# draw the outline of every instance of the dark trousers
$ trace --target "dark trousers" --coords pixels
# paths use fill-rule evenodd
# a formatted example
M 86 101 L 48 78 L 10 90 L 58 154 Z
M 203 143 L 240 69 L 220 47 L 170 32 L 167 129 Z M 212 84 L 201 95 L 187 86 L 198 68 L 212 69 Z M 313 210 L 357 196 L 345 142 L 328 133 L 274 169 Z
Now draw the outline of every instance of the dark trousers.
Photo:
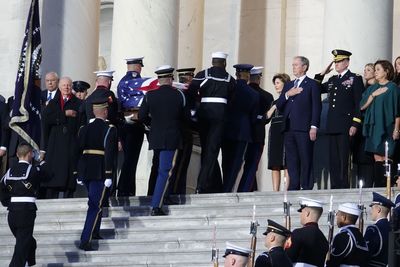
M 144 127 L 140 124 L 124 124 L 122 131 L 121 139 L 123 150 L 124 156 L 124 160 L 122 165 L 121 172 L 118 183 L 118 196 L 135 196 L 136 186 L 136 171 L 140 153 L 144 137 Z
M 148 196 L 152 196 L 154 193 L 154 191 L 156 184 L 158 174 L 159 162 L 159 150 L 153 150 L 153 153 L 151 170 L 148 183 L 148 190 L 147 194 Z
M 298 189 L 311 190 L 313 187 L 312 167 L 313 151 L 313 143 L 310 139 L 309 132 L 293 131 L 289 131 L 284 133 L 284 143 L 286 154 L 286 159 L 290 180 L 289 186 L 288 190 L 300 190 Z
M 83 230 L 81 236 L 81 243 L 89 243 L 92 239 L 93 234 L 97 234 L 99 233 L 102 215 L 102 209 L 104 204 L 108 198 L 108 190 L 104 185 L 104 181 L 99 181 L 86 181 L 85 185 L 88 191 L 88 208 L 85 222 Z
M 36 210 L 10 210 L 8 216 L 8 222 L 10 229 L 12 233 L 16 239 L 13 256 L 11 261 L 9 267 L 24 267 L 27 261 L 29 266 L 36 264 L 35 257 L 36 245 L 36 241 L 33 237 L 34 222 L 36 217 Z
M 176 160 L 177 150 L 159 150 L 159 166 L 157 179 L 153 196 L 152 197 L 151 206 L 154 208 L 161 208 L 165 194 L 166 194 L 168 186 L 171 176 L 174 171 Z
M 349 188 L 349 181 L 348 177 L 349 167 L 350 142 L 349 134 L 329 134 L 329 154 L 330 162 L 329 160 L 330 168 L 330 177 L 331 189 Z
M 263 151 L 264 147 L 264 143 L 248 143 L 247 148 L 245 154 L 245 160 L 242 177 L 241 178 L 237 192 L 248 192 L 255 191 L 257 186 L 256 185 L 256 174 L 258 167 Z
M 200 138 L 202 151 L 201 152 L 201 165 L 200 172 L 198 177 L 197 192 L 202 193 L 217 193 L 222 191 L 222 183 L 220 167 L 218 161 L 218 155 L 221 148 L 222 137 L 224 126 L 223 121 L 216 121 L 200 119 L 199 120 Z
M 232 192 L 236 182 L 237 177 L 243 163 L 244 153 L 246 149 L 247 142 L 243 141 L 224 140 L 222 148 L 222 158 L 223 180 L 223 192 Z

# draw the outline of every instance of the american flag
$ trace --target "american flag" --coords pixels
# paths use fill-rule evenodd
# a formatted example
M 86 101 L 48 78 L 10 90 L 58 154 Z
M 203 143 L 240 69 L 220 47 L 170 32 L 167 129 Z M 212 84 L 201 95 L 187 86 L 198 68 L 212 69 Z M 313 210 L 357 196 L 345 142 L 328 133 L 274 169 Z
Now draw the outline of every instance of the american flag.
M 18 68 L 15 86 L 14 99 L 9 126 L 27 142 L 32 145 L 35 150 L 39 151 L 39 145 L 41 132 L 40 111 L 40 97 L 41 93 L 40 84 L 40 68 L 42 52 L 41 47 L 40 25 L 39 16 L 38 0 L 32 0 L 25 29 L 25 34 L 20 55 Z
M 140 107 L 142 101 L 144 96 L 148 91 L 155 90 L 159 88 L 158 79 L 154 78 L 143 77 L 145 78 L 140 78 L 124 81 L 118 88 L 118 98 L 122 105 L 122 107 L 127 109 L 132 108 L 136 108 Z

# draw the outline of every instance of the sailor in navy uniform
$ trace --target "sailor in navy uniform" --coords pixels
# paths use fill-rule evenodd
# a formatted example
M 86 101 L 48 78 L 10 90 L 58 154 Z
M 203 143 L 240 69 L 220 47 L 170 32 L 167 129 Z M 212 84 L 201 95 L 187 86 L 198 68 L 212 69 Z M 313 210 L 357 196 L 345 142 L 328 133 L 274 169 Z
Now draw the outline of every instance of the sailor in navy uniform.
M 369 261 L 367 266 L 387 266 L 388 262 L 388 244 L 389 240 L 390 224 L 387 217 L 390 212 L 391 208 L 395 206 L 392 201 L 377 193 L 373 191 L 373 199 L 370 205 L 371 209 L 370 213 L 371 215 L 371 220 L 375 221 L 375 224 L 367 227 L 365 232 L 364 237 L 367 243 L 369 249 L 370 255 Z
M 33 235 L 34 224 L 36 216 L 37 207 L 35 203 L 38 190 L 41 182 L 50 179 L 43 160 L 39 166 L 32 166 L 33 151 L 32 146 L 26 143 L 20 143 L 17 149 L 17 154 L 19 161 L 17 164 L 8 170 L 2 179 L 0 185 L 2 191 L 6 191 L 10 198 L 8 205 L 9 214 L 8 215 L 8 224 L 16 240 L 13 257 L 9 266 L 14 267 L 32 266 L 36 264 L 35 259 L 36 241 Z
M 158 77 L 160 88 L 147 93 L 139 110 L 139 121 L 146 123 L 151 120 L 149 138 L 149 149 L 159 152 L 159 163 L 158 174 L 154 191 L 152 198 L 151 205 L 152 209 L 151 216 L 166 215 L 162 208 L 163 200 L 167 191 L 172 174 L 175 173 L 177 150 L 182 147 L 182 122 L 184 118 L 185 97 L 182 92 L 172 87 L 174 68 L 168 65 L 165 65 L 158 68 L 155 72 Z
M 201 145 L 201 165 L 196 192 L 199 193 L 209 193 L 222 192 L 222 181 L 220 167 L 217 159 L 221 147 L 224 128 L 224 124 L 227 114 L 227 106 L 234 92 L 235 79 L 225 71 L 227 54 L 222 52 L 214 52 L 212 55 L 212 67 L 197 73 L 189 87 L 189 92 L 190 96 L 187 103 L 192 111 L 196 108 L 196 101 L 199 100 L 200 104 L 196 112 L 199 129 Z
M 117 88 L 118 92 L 118 100 L 120 103 L 121 110 L 124 114 L 125 119 L 122 124 L 121 129 L 121 140 L 124 156 L 124 160 L 121 169 L 118 185 L 118 196 L 135 196 L 136 190 L 136 174 L 137 166 L 142 145 L 144 139 L 145 129 L 142 123 L 137 122 L 138 111 L 143 98 L 143 93 L 134 86 L 141 77 L 141 71 L 143 66 L 143 57 L 126 58 L 127 69 L 127 73 L 120 81 Z
M 225 124 L 224 136 L 222 146 L 222 158 L 223 180 L 223 192 L 232 192 L 236 183 L 237 177 L 242 165 L 243 159 L 247 144 L 252 142 L 253 134 L 253 125 L 256 123 L 259 103 L 259 94 L 255 91 L 247 84 L 250 77 L 250 71 L 254 66 L 250 64 L 237 64 L 233 66 L 236 70 L 236 75 L 237 79 L 235 87 L 235 94 L 229 104 L 228 102 L 227 116 Z
M 290 259 L 284 250 L 284 245 L 288 237 L 290 237 L 291 233 L 290 231 L 281 225 L 272 220 L 268 220 L 268 225 L 266 230 L 263 234 L 265 235 L 265 245 L 269 251 L 263 253 L 258 256 L 255 263 L 255 267 L 292 267 L 293 265 Z
M 224 263 L 224 267 L 233 267 L 231 266 L 239 267 L 243 267 L 247 266 L 249 256 L 251 255 L 252 251 L 251 249 L 241 247 L 233 244 L 229 242 L 226 242 L 226 248 L 225 252 L 223 256 L 225 258 Z
M 327 82 L 323 83 L 324 75 L 330 71 L 331 63 L 325 71 L 319 74 L 315 75 L 315 79 L 322 83 L 321 93 L 328 93 L 329 105 L 326 128 L 326 132 L 328 136 L 330 145 L 329 146 L 331 188 L 335 189 L 342 188 L 349 188 L 348 173 L 348 166 L 350 150 L 350 139 L 355 135 L 357 131 L 361 130 L 361 117 L 360 104 L 362 93 L 364 89 L 362 78 L 360 75 L 353 73 L 348 69 L 351 52 L 343 50 L 336 49 L 332 51 L 335 68 L 339 75 L 331 76 Z
M 352 203 L 345 203 L 339 205 L 336 217 L 337 226 L 339 227 L 339 232 L 334 237 L 332 241 L 331 250 L 329 255 L 329 259 L 326 263 L 326 267 L 334 267 L 339 266 L 343 267 L 348 266 L 365 266 L 368 260 L 369 255 L 370 255 L 366 241 L 355 224 L 360 214 L 360 210 L 356 204 Z
M 265 137 L 265 125 L 271 120 L 267 118 L 266 114 L 271 105 L 274 100 L 272 94 L 271 94 L 260 87 L 263 67 L 253 67 L 250 72 L 250 77 L 249 86 L 255 90 L 259 95 L 259 101 L 257 119 L 255 123 L 253 123 L 253 133 L 252 142 L 248 143 L 245 154 L 243 172 L 238 189 L 238 192 L 248 192 L 257 190 L 256 174 L 261 157 L 264 149 Z
M 325 260 L 329 247 L 328 241 L 323 233 L 318 226 L 318 222 L 323 212 L 323 203 L 316 200 L 301 197 L 299 213 L 300 211 L 300 222 L 303 226 L 302 228 L 298 228 L 292 231 L 289 244 L 290 244 L 286 251 L 294 266 L 313 267 L 324 266 Z
M 85 250 L 92 250 L 91 239 L 102 239 L 99 235 L 102 213 L 102 209 L 107 200 L 109 193 L 107 189 L 111 187 L 112 183 L 113 169 L 113 164 L 117 151 L 117 132 L 115 127 L 111 124 L 106 123 L 108 112 L 108 98 L 99 98 L 96 100 L 92 100 L 93 112 L 95 118 L 91 119 L 89 123 L 81 128 L 78 135 L 80 149 L 82 152 L 78 165 L 78 184 L 84 184 L 88 192 L 88 210 L 83 230 L 81 236 L 81 242 L 79 248 Z

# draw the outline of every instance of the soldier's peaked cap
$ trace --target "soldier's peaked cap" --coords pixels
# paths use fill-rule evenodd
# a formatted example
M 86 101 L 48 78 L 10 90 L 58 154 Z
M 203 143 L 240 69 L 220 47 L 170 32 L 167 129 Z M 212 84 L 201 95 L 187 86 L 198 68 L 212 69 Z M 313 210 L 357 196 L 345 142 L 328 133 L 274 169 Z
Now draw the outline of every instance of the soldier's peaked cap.
M 238 255 L 246 257 L 250 257 L 249 256 L 252 251 L 251 249 L 241 247 L 228 242 L 226 242 L 226 247 L 225 254 L 222 256 L 225 257 L 231 254 Z
M 139 64 L 143 67 L 144 67 L 143 62 L 143 58 L 145 57 L 133 57 L 131 58 L 126 58 L 125 61 L 126 59 L 126 64 Z
M 169 65 L 163 65 L 159 67 L 158 67 L 155 72 L 157 74 L 158 78 L 173 77 L 174 68 L 173 68 Z
M 236 70 L 238 72 L 250 72 L 250 71 L 254 66 L 250 64 L 237 64 L 233 66 Z
M 395 206 L 395 205 L 392 201 L 381 195 L 375 192 L 372 192 L 373 196 L 373 199 L 370 205 L 371 208 L 374 205 L 379 205 L 384 206 L 390 209 L 390 208 Z
M 351 52 L 344 50 L 338 49 L 336 49 L 331 52 L 333 54 L 334 58 L 334 62 L 338 62 L 341 61 L 345 59 L 349 59 L 352 54 Z
M 263 72 L 264 67 L 260 66 L 257 66 L 253 67 L 250 71 L 250 75 L 262 75 L 262 70 Z
M 212 58 L 216 58 L 227 59 L 228 55 L 227 53 L 221 52 L 213 52 L 212 54 Z
M 76 92 L 83 92 L 89 89 L 90 88 L 90 84 L 84 81 L 74 81 L 72 85 L 73 90 Z
M 312 199 L 303 197 L 299 197 L 300 201 L 299 200 L 300 209 L 299 207 L 298 212 L 301 212 L 304 208 L 308 207 L 313 208 L 321 208 L 323 207 L 323 203 L 320 201 L 319 201 Z
M 94 72 L 98 78 L 99 77 L 101 76 L 110 77 L 112 80 L 113 76 L 113 73 L 116 71 L 112 70 L 99 70 L 101 71 L 96 71 Z
M 291 234 L 291 233 L 288 229 L 272 220 L 267 220 L 268 224 L 266 231 L 262 234 L 265 235 L 266 235 L 271 232 L 281 235 L 285 237 L 289 237 Z
M 178 74 L 178 76 L 194 76 L 194 74 L 195 68 L 179 68 L 181 69 L 177 69 L 176 71 Z
M 97 108 L 97 109 L 101 108 L 105 108 L 108 107 L 108 98 L 106 97 L 99 97 L 97 98 L 92 100 L 92 105 L 94 109 Z

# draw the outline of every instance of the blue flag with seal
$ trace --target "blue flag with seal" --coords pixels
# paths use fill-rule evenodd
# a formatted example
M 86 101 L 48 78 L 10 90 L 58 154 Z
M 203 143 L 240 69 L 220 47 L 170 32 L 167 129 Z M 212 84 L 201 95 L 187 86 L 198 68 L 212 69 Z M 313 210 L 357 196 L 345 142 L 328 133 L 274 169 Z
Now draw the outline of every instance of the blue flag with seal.
M 40 67 L 42 54 L 41 45 L 40 26 L 39 15 L 38 0 L 32 0 L 25 29 L 25 34 L 20 55 L 16 80 L 15 85 L 14 99 L 9 126 L 38 152 L 41 134 L 41 122 L 40 113 L 41 109 L 40 100 L 41 93 L 40 84 Z

